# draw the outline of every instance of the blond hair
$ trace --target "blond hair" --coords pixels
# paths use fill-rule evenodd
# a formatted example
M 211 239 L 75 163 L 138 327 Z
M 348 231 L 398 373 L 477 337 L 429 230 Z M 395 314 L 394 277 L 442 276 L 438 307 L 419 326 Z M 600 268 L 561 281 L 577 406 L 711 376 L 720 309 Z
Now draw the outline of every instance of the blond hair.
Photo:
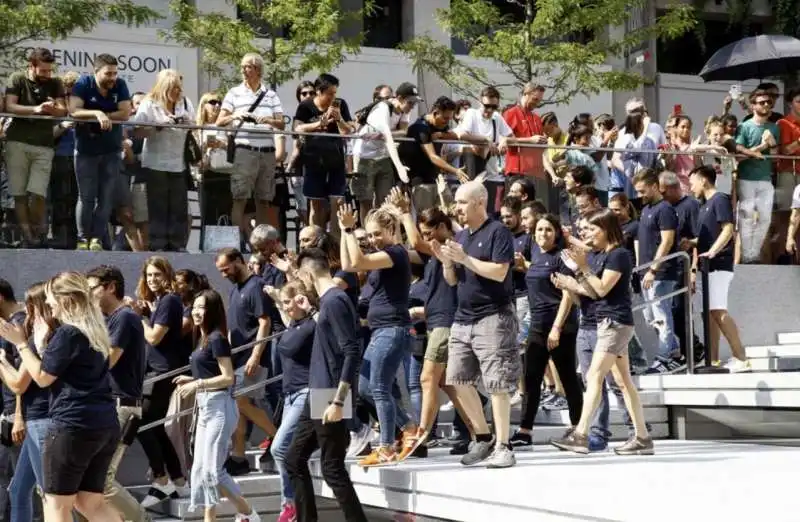
M 151 90 L 147 95 L 148 98 L 167 110 L 171 102 L 168 96 L 169 92 L 175 87 L 182 88 L 182 76 L 175 69 L 165 69 L 158 72 L 155 83 Z
M 201 126 L 210 123 L 212 124 L 216 122 L 210 122 L 206 121 L 206 112 L 204 108 L 207 103 L 213 99 L 222 100 L 218 93 L 211 92 L 203 94 L 199 101 L 196 116 L 196 124 Z
M 65 73 L 60 77 L 62 84 L 66 87 L 70 87 L 70 88 L 76 84 L 80 77 L 79 73 L 75 71 L 69 71 Z
M 82 274 L 75 272 L 62 272 L 46 283 L 45 288 L 45 294 L 59 303 L 59 312 L 56 318 L 62 323 L 75 327 L 86 336 L 92 348 L 100 353 L 107 358 L 111 349 L 111 343 L 105 320 L 99 307 L 91 296 L 91 292 L 87 280 Z

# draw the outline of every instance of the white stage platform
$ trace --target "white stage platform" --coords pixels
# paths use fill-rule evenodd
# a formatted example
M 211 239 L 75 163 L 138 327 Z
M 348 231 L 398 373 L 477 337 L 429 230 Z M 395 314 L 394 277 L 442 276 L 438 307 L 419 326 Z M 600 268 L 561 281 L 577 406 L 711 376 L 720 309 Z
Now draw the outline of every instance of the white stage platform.
M 399 466 L 364 470 L 353 464 L 350 473 L 363 504 L 396 511 L 415 513 L 421 521 L 425 516 L 463 522 L 524 521 L 661 522 L 719 520 L 730 522 L 765 520 L 772 522 L 796 522 L 798 518 L 796 502 L 796 478 L 800 463 L 800 441 L 725 442 L 664 440 L 656 442 L 656 455 L 649 457 L 619 457 L 610 452 L 580 456 L 562 452 L 547 446 L 536 446 L 533 451 L 516 451 L 518 466 L 508 469 L 465 468 L 444 449 L 432 450 L 428 459 L 410 460 Z M 320 486 L 320 495 L 331 498 L 331 491 L 325 486 Z M 317 463 L 312 463 L 312 473 L 318 475 Z

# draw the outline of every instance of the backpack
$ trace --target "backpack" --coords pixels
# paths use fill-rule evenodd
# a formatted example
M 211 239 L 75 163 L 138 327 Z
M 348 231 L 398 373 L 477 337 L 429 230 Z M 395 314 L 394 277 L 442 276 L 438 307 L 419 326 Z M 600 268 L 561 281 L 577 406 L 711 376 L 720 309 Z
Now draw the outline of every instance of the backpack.
M 385 100 L 379 100 L 373 102 L 359 110 L 355 114 L 355 121 L 359 127 L 363 126 L 367 124 L 367 119 L 372 110 L 380 103 L 387 103 L 388 107 L 389 107 L 390 115 L 394 113 L 395 109 L 393 105 Z

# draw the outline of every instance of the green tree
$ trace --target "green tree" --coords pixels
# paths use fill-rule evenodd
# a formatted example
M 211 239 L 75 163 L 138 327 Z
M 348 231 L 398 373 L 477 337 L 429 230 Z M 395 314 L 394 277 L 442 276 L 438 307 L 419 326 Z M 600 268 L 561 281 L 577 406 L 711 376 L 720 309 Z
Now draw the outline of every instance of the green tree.
M 460 95 L 474 96 L 482 86 L 519 87 L 534 79 L 547 87 L 547 103 L 565 103 L 578 94 L 589 95 L 608 90 L 632 90 L 647 80 L 640 75 L 620 70 L 604 71 L 598 69 L 611 58 L 621 57 L 631 50 L 639 49 L 651 39 L 677 37 L 692 29 L 695 23 L 692 6 L 683 5 L 671 6 L 651 24 L 629 24 L 629 30 L 617 37 L 608 31 L 609 26 L 625 26 L 637 10 L 645 7 L 646 0 L 504 0 L 518 11 L 500 10 L 499 3 L 485 0 L 451 0 L 450 8 L 437 10 L 437 23 L 454 37 L 464 42 L 470 58 L 492 60 L 511 78 L 511 83 L 498 85 L 483 68 L 468 63 L 453 52 L 450 45 L 422 36 L 404 44 L 403 49 L 416 69 L 433 71 Z
M 159 13 L 149 8 L 137 5 L 131 0 L 0 0 L 0 67 L 7 69 L 19 66 L 19 51 L 26 41 L 37 40 L 61 40 L 69 37 L 77 31 L 89 32 L 102 21 L 109 21 L 131 26 L 140 26 L 161 18 Z
M 170 5 L 177 18 L 176 24 L 162 35 L 185 46 L 199 48 L 201 52 L 201 68 L 211 77 L 219 79 L 224 86 L 237 80 L 236 67 L 244 54 L 254 52 L 262 55 L 265 60 L 264 78 L 275 86 L 314 71 L 325 71 L 333 69 L 343 61 L 348 53 L 358 53 L 363 39 L 363 33 L 356 31 L 354 35 L 347 37 L 340 36 L 340 30 L 348 24 L 360 21 L 363 15 L 372 11 L 371 1 L 366 1 L 363 10 L 342 12 L 338 0 L 231 0 L 239 11 L 241 19 L 232 18 L 221 13 L 202 13 L 184 0 L 171 0 Z

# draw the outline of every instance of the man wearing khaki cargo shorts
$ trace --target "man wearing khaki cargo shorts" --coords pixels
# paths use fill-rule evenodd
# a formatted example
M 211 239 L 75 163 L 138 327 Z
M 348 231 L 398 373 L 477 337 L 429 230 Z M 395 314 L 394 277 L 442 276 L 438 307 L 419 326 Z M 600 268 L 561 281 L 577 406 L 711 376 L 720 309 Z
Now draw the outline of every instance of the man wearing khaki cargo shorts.
M 451 240 L 440 246 L 434 242 L 433 250 L 442 261 L 444 277 L 450 285 L 457 286 L 457 307 L 448 345 L 447 384 L 455 388 L 458 401 L 466 414 L 465 420 L 471 425 L 475 440 L 461 462 L 468 466 L 485 461 L 488 468 L 503 468 L 515 465 L 515 458 L 509 445 L 510 415 L 510 394 L 516 389 L 521 367 L 516 340 L 518 326 L 513 304 L 513 289 L 511 267 L 514 261 L 513 235 L 503 224 L 488 217 L 487 210 L 488 192 L 481 183 L 472 181 L 461 186 L 456 193 L 456 212 L 463 229 Z M 494 418 L 495 436 L 490 433 L 476 387 L 480 379 L 490 394 Z
M 252 230 L 249 222 L 244 218 L 247 201 L 255 196 L 256 212 L 256 224 L 263 224 L 269 221 L 271 206 L 276 190 L 275 168 L 276 164 L 276 149 L 274 135 L 262 132 L 251 132 L 256 129 L 263 131 L 273 129 L 282 130 L 285 125 L 281 103 L 277 93 L 262 83 L 263 59 L 257 54 L 252 53 L 244 56 L 241 63 L 243 83 L 233 88 L 225 95 L 216 124 L 220 126 L 227 126 L 239 121 L 234 126 L 250 130 L 237 132 L 235 139 L 236 148 L 231 176 L 231 192 L 233 201 L 230 219 L 239 227 L 243 238 L 248 238 Z

